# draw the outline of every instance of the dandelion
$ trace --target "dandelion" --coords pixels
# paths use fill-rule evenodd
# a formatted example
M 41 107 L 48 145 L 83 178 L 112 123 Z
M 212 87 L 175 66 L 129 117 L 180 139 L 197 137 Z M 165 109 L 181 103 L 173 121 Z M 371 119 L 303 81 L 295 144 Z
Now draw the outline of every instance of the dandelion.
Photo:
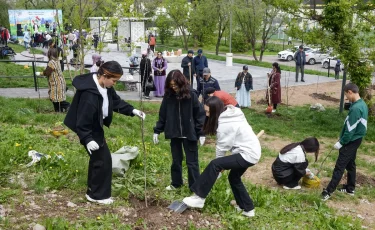
M 48 168 L 52 169 L 52 167 L 50 167 Z
M 143 166 L 142 162 L 141 164 L 140 162 L 140 166 Z
M 32 148 L 32 146 L 29 146 L 30 151 Z
M 157 193 L 156 196 L 157 197 L 158 197 Z
M 47 155 L 46 158 L 49 159 L 52 157 L 49 155 Z
M 16 148 L 17 147 L 21 146 L 21 144 L 17 143 L 15 143 Z
M 68 164 L 66 164 L 64 165 L 68 166 Z
M 79 170 L 76 170 L 77 174 Z
M 98 216 L 97 219 L 98 220 L 102 219 Z

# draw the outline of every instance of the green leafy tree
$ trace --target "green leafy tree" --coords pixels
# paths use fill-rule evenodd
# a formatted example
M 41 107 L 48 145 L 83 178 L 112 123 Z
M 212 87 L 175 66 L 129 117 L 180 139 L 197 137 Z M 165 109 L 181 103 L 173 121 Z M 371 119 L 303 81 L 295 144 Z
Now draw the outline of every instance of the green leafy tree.
M 8 10 L 9 6 L 7 2 L 4 0 L 0 0 L 0 25 L 7 27 L 8 29 L 10 28 L 9 21 Z
M 156 20 L 156 25 L 158 29 L 158 37 L 163 45 L 173 36 L 173 28 L 171 19 L 166 16 L 167 15 L 162 14 L 158 16 Z

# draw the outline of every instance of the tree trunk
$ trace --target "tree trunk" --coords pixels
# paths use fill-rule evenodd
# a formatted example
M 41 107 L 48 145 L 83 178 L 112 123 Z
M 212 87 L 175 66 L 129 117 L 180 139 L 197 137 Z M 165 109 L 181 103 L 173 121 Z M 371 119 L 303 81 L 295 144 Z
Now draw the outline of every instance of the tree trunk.
M 260 52 L 260 56 L 259 61 L 262 61 L 263 54 L 265 50 L 266 43 L 266 39 L 262 38 L 262 43 Z
M 253 56 L 256 61 L 258 61 L 258 59 L 256 53 L 256 38 L 252 38 L 250 44 L 251 42 Z

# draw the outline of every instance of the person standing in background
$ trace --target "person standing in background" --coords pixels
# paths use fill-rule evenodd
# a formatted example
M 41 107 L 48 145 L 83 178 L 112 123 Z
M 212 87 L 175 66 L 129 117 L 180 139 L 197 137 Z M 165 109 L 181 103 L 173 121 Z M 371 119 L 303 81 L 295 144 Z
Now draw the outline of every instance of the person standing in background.
M 196 72 L 196 78 L 198 84 L 199 80 L 199 79 L 203 77 L 203 70 L 204 68 L 208 68 L 208 64 L 207 59 L 202 53 L 203 53 L 202 49 L 198 49 L 197 54 L 198 52 L 198 56 L 195 56 L 194 59 L 194 64 L 196 69 L 195 74 Z
M 159 50 L 157 53 L 157 57 L 153 60 L 152 65 L 152 67 L 154 71 L 154 81 L 156 89 L 156 91 L 154 91 L 154 96 L 157 97 L 162 97 L 164 96 L 164 92 L 166 76 L 166 70 L 168 66 L 168 65 L 167 61 L 163 58 L 162 54 Z
M 299 50 L 295 53 L 294 58 L 296 65 L 296 82 L 298 82 L 298 77 L 300 71 L 301 73 L 301 82 L 305 82 L 304 77 L 304 68 L 306 61 L 306 57 L 303 46 L 299 46 Z
M 250 108 L 251 106 L 251 99 L 250 92 L 253 88 L 253 80 L 252 76 L 248 71 L 248 66 L 246 65 L 244 66 L 243 67 L 243 71 L 239 73 L 237 77 L 235 82 L 236 94 L 236 99 L 238 103 L 241 108 L 246 107 Z

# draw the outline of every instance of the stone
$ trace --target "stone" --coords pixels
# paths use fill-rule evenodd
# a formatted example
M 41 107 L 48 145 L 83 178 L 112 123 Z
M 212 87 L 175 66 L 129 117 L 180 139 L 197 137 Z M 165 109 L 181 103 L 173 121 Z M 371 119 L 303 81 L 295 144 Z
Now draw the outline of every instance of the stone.
M 37 225 L 34 225 L 33 230 L 45 230 L 47 229 L 43 226 L 39 224 L 35 224 Z
M 71 208 L 77 207 L 77 205 L 69 201 L 67 204 L 68 207 L 73 207 Z

